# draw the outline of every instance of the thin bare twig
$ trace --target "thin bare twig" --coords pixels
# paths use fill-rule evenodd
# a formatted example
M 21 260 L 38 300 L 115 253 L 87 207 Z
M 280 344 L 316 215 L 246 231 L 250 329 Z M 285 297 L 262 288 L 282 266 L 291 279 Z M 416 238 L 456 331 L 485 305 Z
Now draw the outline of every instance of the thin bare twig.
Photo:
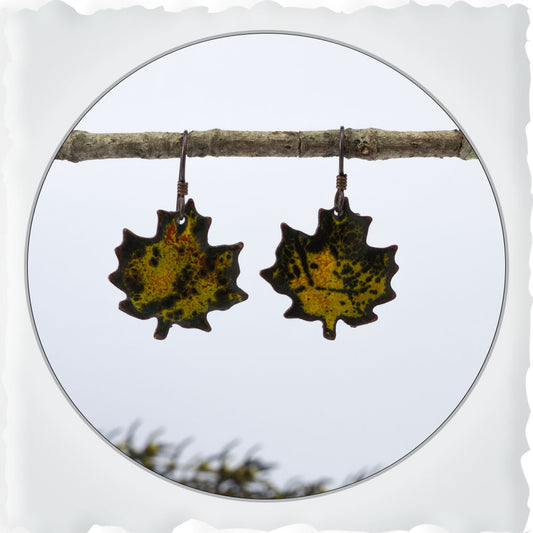
M 236 131 L 214 129 L 205 131 L 192 131 L 188 133 L 187 157 L 331 157 L 338 156 L 339 144 L 339 130 L 296 132 Z M 476 154 L 460 130 L 413 132 L 387 131 L 373 128 L 363 129 L 346 128 L 345 133 L 345 157 L 367 160 L 382 160 L 394 158 L 433 157 L 457 157 L 464 160 L 477 159 Z M 92 133 L 76 130 L 70 134 L 57 154 L 56 159 L 74 162 L 98 159 L 121 158 L 165 159 L 180 157 L 183 134 L 159 132 L 131 133 Z

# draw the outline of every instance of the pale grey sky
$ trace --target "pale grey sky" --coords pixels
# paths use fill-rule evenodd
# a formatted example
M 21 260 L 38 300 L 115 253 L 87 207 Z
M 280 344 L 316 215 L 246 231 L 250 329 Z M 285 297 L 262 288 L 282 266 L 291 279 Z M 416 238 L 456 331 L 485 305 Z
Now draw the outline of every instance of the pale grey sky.
M 187 182 L 199 213 L 213 218 L 208 240 L 214 245 L 241 242 L 239 286 L 249 294 L 249 299 L 227 311 L 209 313 L 212 333 L 172 327 L 165 342 L 152 339 L 156 320 L 140 321 L 118 310 L 118 302 L 126 296 L 106 279 L 118 264 L 113 249 L 121 243 L 123 227 L 148 238 L 155 234 L 157 209 L 174 210 L 179 161 L 106 160 L 79 163 L 55 162 L 46 178 L 35 211 L 29 245 L 29 281 L 31 302 L 39 335 L 50 364 L 68 395 L 91 424 L 105 431 L 142 419 L 145 432 L 164 426 L 167 441 L 195 436 L 191 452 L 212 453 L 237 437 L 243 450 L 260 443 L 262 457 L 280 464 L 275 479 L 331 477 L 338 483 L 360 468 L 391 465 L 422 442 L 447 418 L 470 387 L 486 358 L 497 324 L 503 292 L 504 258 L 502 229 L 490 185 L 479 162 L 450 159 L 418 159 L 375 162 L 345 161 L 349 182 L 347 193 L 353 211 L 372 217 L 368 241 L 371 246 L 399 245 L 396 260 L 400 268 L 392 283 L 397 299 L 376 308 L 378 322 L 352 329 L 339 322 L 335 342 L 324 340 L 320 323 L 282 318 L 291 300 L 274 292 L 257 272 L 273 264 L 282 222 L 311 235 L 316 229 L 318 208 L 332 208 L 337 159 L 299 159 L 192 158 L 187 161 Z M 205 130 L 211 128 L 253 130 L 309 130 L 375 127 L 394 130 L 437 130 L 457 127 L 441 108 L 417 86 L 388 66 L 354 50 L 316 39 L 282 35 L 249 35 L 213 40 L 175 52 L 132 74 L 101 99 L 75 128 L 98 132 Z

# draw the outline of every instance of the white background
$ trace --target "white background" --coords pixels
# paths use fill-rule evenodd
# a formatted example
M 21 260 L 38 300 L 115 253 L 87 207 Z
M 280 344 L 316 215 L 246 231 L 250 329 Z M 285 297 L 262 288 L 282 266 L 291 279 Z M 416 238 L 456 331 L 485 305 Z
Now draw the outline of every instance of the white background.
M 516 486 L 516 466 L 508 468 L 510 466 L 505 458 L 502 462 L 502 451 L 501 444 L 505 442 L 504 446 L 505 450 L 517 450 L 524 446 L 519 444 L 520 439 L 517 440 L 517 445 L 507 439 L 500 441 L 498 439 L 502 434 L 502 429 L 506 424 L 514 422 L 508 419 L 512 403 L 514 409 L 521 404 L 517 402 L 516 395 L 510 400 L 507 395 L 503 394 L 503 390 L 508 386 L 511 391 L 514 385 L 513 381 L 515 378 L 518 367 L 508 361 L 498 357 L 498 353 L 503 354 L 496 350 L 491 361 L 492 365 L 489 365 L 483 379 L 480 383 L 469 400 L 464 407 L 446 428 L 447 433 L 441 432 L 438 436 L 440 440 L 437 444 L 437 439 L 433 439 L 427 446 L 408 460 L 389 472 L 386 477 L 382 476 L 357 488 L 330 496 L 326 498 L 310 500 L 307 502 L 296 502 L 289 504 L 283 504 L 283 507 L 278 507 L 275 515 L 270 514 L 269 516 L 273 517 L 269 522 L 269 518 L 260 519 L 259 522 L 251 523 L 242 522 L 245 525 L 264 527 L 268 527 L 282 523 L 286 523 L 288 520 L 293 521 L 298 520 L 302 521 L 312 521 L 314 515 L 315 519 L 314 523 L 319 527 L 346 527 L 350 528 L 357 527 L 371 527 L 364 524 L 375 524 L 379 528 L 393 527 L 401 521 L 403 526 L 407 528 L 411 519 L 411 514 L 405 514 L 409 507 L 405 498 L 411 495 L 417 503 L 418 508 L 416 522 L 423 521 L 435 521 L 448 527 L 454 527 L 456 531 L 463 527 L 467 527 L 464 523 L 464 517 L 466 514 L 458 511 L 462 505 L 466 505 L 470 513 L 468 516 L 472 516 L 470 526 L 475 527 L 489 527 L 496 529 L 501 524 L 508 524 L 514 520 L 517 515 L 514 510 L 518 504 L 513 503 L 518 499 L 511 497 Z M 417 464 L 424 464 L 424 456 L 427 462 L 427 455 L 439 449 L 442 450 L 447 449 L 448 451 L 453 450 L 453 445 L 450 449 L 450 441 L 446 441 L 445 435 L 458 445 L 460 441 L 454 441 L 451 434 L 453 430 L 447 431 L 455 425 L 456 429 L 460 424 L 463 437 L 462 446 L 476 446 L 475 442 L 478 442 L 477 447 L 477 455 L 472 455 L 466 463 L 469 468 L 475 469 L 478 460 L 482 462 L 491 458 L 498 458 L 498 462 L 493 464 L 495 468 L 490 471 L 483 470 L 483 474 L 496 481 L 494 485 L 489 486 L 494 490 L 488 494 L 484 493 L 483 488 L 487 488 L 487 478 L 481 479 L 480 474 L 482 470 L 476 470 L 475 476 L 471 479 L 465 480 L 465 484 L 472 483 L 477 489 L 472 497 L 472 491 L 468 491 L 470 498 L 467 502 L 457 494 L 449 494 L 445 487 L 450 485 L 442 482 L 446 475 L 451 476 L 455 467 L 458 474 L 465 472 L 465 468 L 459 464 L 460 458 L 458 454 L 453 455 L 452 467 L 446 460 L 446 456 L 443 456 L 442 453 L 437 451 L 441 458 L 440 464 L 430 460 L 429 463 L 425 462 L 425 469 L 416 468 Z M 409 467 L 410 475 L 412 481 L 410 483 L 408 496 L 403 492 L 403 498 L 399 497 L 396 501 L 390 503 L 389 512 L 386 517 L 381 517 L 378 525 L 375 521 L 375 514 L 371 517 L 372 513 L 367 514 L 369 508 L 358 510 L 354 515 L 350 512 L 342 513 L 335 513 L 337 518 L 333 520 L 334 523 L 323 521 L 324 513 L 316 514 L 323 504 L 329 507 L 331 504 L 331 509 L 341 509 L 347 504 L 346 510 L 351 507 L 348 505 L 349 499 L 346 495 L 357 490 L 358 497 L 358 501 L 372 501 L 373 497 L 379 493 L 381 499 L 388 490 L 393 490 L 395 484 L 400 479 L 403 469 Z M 501 145 L 497 160 L 495 157 L 490 158 L 495 152 L 487 153 L 486 160 L 497 187 L 499 185 L 503 186 L 503 170 L 504 168 L 508 177 L 510 169 L 515 167 L 509 166 L 510 160 L 515 161 L 516 158 L 505 159 L 508 157 L 507 150 L 512 150 L 513 148 Z M 14 492 L 10 493 L 20 496 L 22 499 L 18 501 L 32 502 L 35 509 L 36 500 L 33 500 L 32 494 L 36 491 L 35 496 L 38 492 L 38 482 L 33 489 L 28 490 L 27 485 L 23 486 L 22 482 L 24 478 L 18 477 L 18 483 L 13 477 L 14 470 L 11 464 L 10 490 L 13 486 Z M 433 490 L 433 502 L 434 502 L 435 491 L 439 491 L 442 486 L 443 492 L 441 498 L 437 498 L 438 501 L 445 501 L 445 508 L 453 508 L 449 513 L 439 513 L 440 517 L 440 522 L 438 517 L 434 520 L 430 520 L 431 511 L 427 514 L 428 507 L 423 504 L 426 500 L 431 507 L 431 500 L 429 496 Z M 476 116 L 476 107 L 471 104 L 468 110 L 461 106 L 459 101 L 453 109 L 458 109 L 461 113 L 454 112 L 461 123 L 469 133 L 475 129 L 474 125 Z M 185 492 L 176 487 L 172 487 L 167 490 L 173 492 L 180 491 L 180 501 L 182 502 L 184 511 L 180 511 L 182 519 L 189 518 L 193 509 L 195 509 L 195 501 L 200 502 L 195 498 L 204 498 L 206 497 L 194 495 L 187 491 Z M 25 463 L 24 468 L 30 468 L 28 473 L 32 472 L 31 477 L 35 481 L 35 472 L 44 466 L 44 461 L 42 460 L 46 455 L 50 451 L 45 442 L 40 445 L 45 447 L 41 449 L 41 455 L 33 450 L 32 459 L 29 463 Z M 415 73 L 416 69 L 413 65 L 403 65 L 401 60 L 396 61 L 394 57 L 397 47 L 388 51 L 387 58 L 401 68 L 409 72 L 431 90 L 431 75 L 423 80 L 424 76 L 419 73 Z M 518 236 L 512 230 L 519 226 L 514 224 L 526 210 L 522 211 L 513 203 L 513 212 L 509 212 L 508 218 L 506 220 L 508 229 L 510 228 L 511 259 L 513 256 L 513 251 L 518 249 L 513 247 L 515 242 L 514 239 Z M 113 509 L 108 511 L 112 513 L 106 516 L 122 516 L 127 521 L 120 521 L 125 525 L 128 521 L 132 524 L 146 523 L 146 527 L 153 527 L 154 522 L 150 522 L 150 518 L 145 515 L 144 518 L 135 517 L 130 514 L 128 518 L 121 514 L 121 506 L 116 501 L 117 505 L 112 505 Z M 483 423 L 484 430 L 472 423 L 472 419 L 463 427 L 460 422 L 465 419 L 460 416 L 464 417 L 473 412 L 479 415 L 480 411 L 476 411 L 476 405 L 478 409 L 483 403 L 483 413 L 485 409 L 490 413 L 490 424 L 485 417 L 474 416 L 473 420 L 478 423 Z M 520 285 L 514 285 L 520 277 L 523 273 L 517 265 L 513 271 L 513 261 L 511 264 L 511 272 L 515 273 L 517 277 L 512 277 L 511 279 L 508 303 L 508 308 L 513 309 L 513 304 L 518 302 L 515 295 L 513 299 L 513 287 L 517 287 Z M 514 71 L 512 71 L 502 73 L 508 75 L 503 77 L 501 72 L 498 72 L 497 80 L 505 86 L 506 90 L 510 90 L 510 94 L 514 94 L 516 80 L 514 77 Z M 427 484 L 424 485 L 426 490 L 422 492 L 419 491 L 421 484 L 413 480 L 413 471 L 418 476 L 428 476 L 434 481 L 439 478 L 439 483 L 431 486 L 432 491 L 427 492 Z M 472 137 L 476 140 L 475 144 L 479 148 L 482 155 L 486 155 L 483 149 L 483 142 L 487 142 L 490 137 L 488 134 L 489 130 L 494 136 L 494 130 L 484 128 L 484 131 L 479 130 L 477 136 L 471 133 Z M 32 188 L 28 186 L 28 190 L 22 195 L 15 195 L 13 203 L 10 203 L 11 213 L 13 213 L 13 209 L 20 208 L 22 219 L 27 211 L 27 205 L 24 200 L 21 205 L 17 205 L 17 198 L 27 198 Z M 38 113 L 36 109 L 32 109 L 30 104 L 23 109 L 18 108 L 18 111 L 22 117 L 24 123 L 24 117 L 27 116 L 37 117 L 37 121 L 40 125 L 44 124 L 38 120 L 42 113 L 47 114 L 41 107 Z M 505 119 L 510 121 L 509 127 L 511 132 L 513 126 L 520 124 L 524 116 L 517 113 L 516 115 L 512 113 L 510 115 L 498 115 L 495 110 L 496 116 L 496 121 Z M 506 338 L 512 338 L 508 347 L 513 348 L 510 352 L 520 354 L 521 352 L 515 344 L 516 339 L 524 338 L 514 334 L 509 337 L 506 337 L 505 325 L 504 325 L 500 339 L 500 343 L 504 346 Z M 439 96 L 448 107 L 452 108 L 451 104 L 446 102 L 446 98 L 452 98 L 454 91 L 460 88 L 452 83 L 439 92 L 446 97 Z M 510 197 L 513 197 L 513 201 L 516 200 L 516 196 L 513 196 L 513 190 L 508 190 L 505 186 L 501 194 L 501 198 L 504 209 L 504 216 L 507 217 L 505 209 L 506 202 L 511 202 Z M 18 504 L 16 499 L 11 502 L 11 506 L 12 517 L 22 516 L 24 503 Z M 476 100 L 476 104 L 479 105 L 480 113 L 484 107 L 482 104 L 489 105 L 489 109 L 495 109 L 494 105 L 494 101 L 488 101 L 487 91 L 485 91 L 482 98 Z M 502 54 L 502 64 L 509 65 L 503 61 L 503 57 L 511 48 L 507 49 L 500 41 L 496 55 L 491 56 L 491 62 L 494 63 L 499 57 L 497 53 Z M 216 508 L 220 505 L 220 500 L 213 500 L 212 498 L 208 501 L 212 502 L 209 507 L 207 514 L 203 514 L 202 518 L 207 519 L 212 515 L 213 511 L 217 515 Z M 497 399 L 493 399 L 493 395 L 483 396 L 483 384 L 488 388 L 493 388 L 495 383 L 499 383 L 495 390 L 498 390 Z M 492 434 L 491 440 L 483 439 L 484 431 L 498 426 L 498 435 Z M 10 434 L 12 438 L 19 439 L 22 434 L 17 432 L 22 428 L 18 425 L 10 426 L 11 430 Z M 162 494 L 168 489 L 161 488 L 161 492 L 154 504 L 164 506 L 166 495 Z M 383 46 L 384 39 L 382 38 L 376 43 L 370 39 L 367 44 L 376 44 L 372 50 L 379 54 L 378 45 Z M 61 133 L 61 124 L 54 123 L 54 128 L 58 131 L 59 138 L 69 127 L 68 123 L 63 129 Z M 465 435 L 464 430 L 468 427 L 475 435 L 471 435 L 472 439 L 463 440 Z M 243 507 L 239 512 L 240 520 L 245 520 L 245 515 L 253 521 L 250 515 L 243 511 L 247 507 Z M 11 334 L 10 338 L 11 342 L 15 342 L 15 346 L 20 344 L 20 338 L 15 341 L 13 335 L 16 330 L 16 325 L 14 330 L 9 329 Z M 128 474 L 137 479 L 138 476 L 145 480 L 146 473 L 136 474 L 128 470 Z M 38 383 L 41 386 L 37 375 L 33 376 L 31 374 L 23 373 L 28 380 L 37 379 L 36 384 Z M 170 518 L 168 514 L 161 512 L 158 516 L 165 517 L 160 519 L 166 523 Z M 10 367 L 12 377 L 18 365 L 24 363 L 20 361 Z M 438 470 L 440 475 L 437 479 L 435 470 L 430 473 L 427 468 L 428 463 L 433 468 Z M 497 34 L 502 36 L 502 41 L 505 42 L 511 37 L 507 33 L 502 35 L 501 32 Z M 9 396 L 14 398 L 12 405 L 16 410 L 17 402 L 17 394 Z M 339 34 L 334 37 L 342 40 L 342 29 L 339 25 L 339 32 L 334 32 Z M 484 116 L 485 119 L 484 124 L 492 124 L 491 120 L 492 116 L 488 117 Z M 459 93 L 464 99 L 465 87 L 461 85 Z M 43 160 L 46 161 L 44 155 L 50 148 L 45 147 L 40 150 L 43 154 Z M 115 75 L 115 77 L 108 81 L 107 86 L 119 76 L 111 72 L 109 76 Z M 66 473 L 72 471 L 71 469 L 59 470 L 57 468 L 53 471 L 57 473 L 62 471 Z M 17 449 L 22 452 L 27 441 L 17 441 L 24 446 Z M 524 172 L 524 166 L 520 167 L 518 162 L 517 173 Z M 63 431 L 60 426 L 54 435 L 60 435 Z M 466 23 L 464 16 L 468 14 L 463 10 L 461 21 Z M 440 57 L 442 66 L 447 64 L 444 57 Z M 61 438 L 53 445 L 63 445 Z M 498 376 L 497 380 L 491 382 L 491 376 Z M 17 185 L 20 194 L 22 187 L 19 181 Z M 18 95 L 18 98 L 29 96 L 23 93 Z M 501 96 L 502 87 L 500 84 L 498 96 Z M 11 34 L 18 38 L 22 37 L 22 34 Z M 479 69 L 480 63 L 479 61 L 473 64 Z M 70 77 L 69 79 L 76 84 L 76 78 Z M 32 34 L 35 39 L 38 39 L 35 33 L 35 27 Z M 145 490 L 148 490 L 149 481 L 146 481 Z M 89 445 L 87 440 L 82 439 L 81 442 L 85 442 L 87 447 Z M 510 81 L 509 86 L 505 85 L 504 80 Z M 490 399 L 496 403 L 490 407 Z M 514 451 L 510 454 L 518 457 L 516 451 Z M 519 326 L 519 321 L 515 319 L 513 327 L 518 323 Z M 308 230 L 311 232 L 313 228 L 312 223 Z M 47 408 L 51 406 L 50 402 L 46 402 Z M 8 391 L 13 392 L 9 387 L 9 378 L 8 380 Z M 234 520 L 227 525 L 235 525 Z M 33 387 L 32 390 L 36 391 L 41 389 Z M 54 407 L 52 412 L 56 413 L 58 412 Z M 72 481 L 69 476 L 70 487 L 72 485 Z M 309 520 L 298 517 L 310 517 Z M 71 518 L 76 522 L 80 518 Z M 33 74 L 38 76 L 39 72 L 33 72 Z M 487 505 L 488 500 L 494 504 Z M 66 101 L 62 99 L 62 104 L 65 105 Z M 517 149 L 523 149 L 523 146 L 518 146 Z M 69 99 L 75 100 L 71 94 Z M 374 210 L 371 214 L 376 218 Z M 65 460 L 64 454 L 61 454 L 62 459 Z M 71 445 L 66 447 L 68 449 L 72 447 L 72 440 Z M 109 453 L 102 450 L 101 454 Z M 61 16 L 67 16 L 65 11 Z M 260 14 L 265 15 L 264 9 Z M 34 161 L 33 164 L 37 165 L 38 161 Z M 32 343 L 31 338 L 26 342 Z M 445 24 L 441 18 L 441 25 Z M 42 525 L 43 515 L 40 518 Z M 503 455 L 507 457 L 508 451 Z M 80 72 L 80 79 L 84 79 L 83 78 Z M 508 165 L 503 165 L 504 160 Z M 248 509 L 251 509 L 250 504 L 248 504 Z M 509 177 L 505 183 L 509 183 Z M 387 483 L 388 487 L 384 486 L 384 483 Z M 236 503 L 233 505 L 245 505 Z M 101 511 L 95 511 L 97 515 Z M 487 522 L 487 526 L 481 525 Z M 86 430 L 80 429 L 81 433 Z M 40 455 L 41 461 L 37 460 Z M 73 511 L 72 517 L 76 516 Z M 500 22 L 502 13 L 499 13 L 500 17 Z M 360 39 L 365 40 L 362 35 Z M 16 310 L 17 306 L 15 303 L 14 307 Z M 25 403 L 18 403 L 19 406 Z M 32 518 L 28 517 L 31 523 Z M 90 521 L 95 519 L 87 518 Z M 420 53 L 414 57 L 419 57 Z M 512 122 L 516 118 L 516 123 Z M 474 120 L 470 124 L 469 120 Z M 515 176 L 515 172 L 510 174 Z M 504 367 L 499 367 L 500 363 Z M 511 402 L 506 405 L 506 401 Z M 49 429 L 49 425 L 44 427 Z M 483 446 L 481 448 L 481 442 L 483 442 Z M 418 482 L 422 480 L 418 477 Z M 153 512 L 149 515 L 153 517 Z M 368 34 L 365 38 L 369 39 Z M 109 53 L 110 49 L 105 50 Z M 49 69 L 50 64 L 46 65 Z M 118 470 L 122 467 L 117 466 Z M 78 497 L 77 502 L 81 501 Z M 418 25 L 415 28 L 420 29 Z M 469 125 L 472 128 L 469 131 Z M 19 317 L 24 315 L 15 315 Z M 225 505 L 231 505 L 226 502 Z M 53 513 L 47 516 L 53 516 Z M 35 426 L 32 431 L 36 430 Z M 117 496 L 116 492 L 112 493 Z M 488 23 L 486 19 L 484 23 Z M 410 70 L 407 66 L 411 66 Z M 47 96 L 51 96 L 48 92 Z M 68 122 L 68 118 L 64 119 Z M 510 335 L 510 331 L 506 334 Z M 220 525 L 224 525 L 223 521 Z M 140 61 L 137 58 L 137 63 Z M 74 101 L 72 104 L 75 107 Z M 503 133 L 504 130 L 499 130 Z M 501 180 L 498 179 L 501 175 Z M 518 349 L 518 352 L 513 351 Z M 480 449 L 483 452 L 480 454 Z M 87 484 L 87 479 L 84 480 Z M 167 493 L 170 497 L 170 492 Z M 53 151 L 54 147 L 50 149 Z M 489 403 L 487 406 L 487 399 Z M 113 470 L 115 468 L 113 463 Z M 442 465 L 442 472 L 440 470 Z M 508 527 L 507 525 L 501 527 Z M 408 63 L 410 62 L 403 59 Z M 497 405 L 496 409 L 493 408 Z M 407 56 L 410 58 L 413 56 Z M 497 97 L 496 101 L 499 101 Z M 39 405 L 43 405 L 41 402 Z M 22 466 L 17 464 L 16 466 Z M 20 471 L 16 473 L 20 474 Z M 379 500 L 373 500 L 376 502 Z M 20 75 L 19 71 L 17 74 Z M 28 73 L 23 74 L 28 75 Z M 218 515 L 220 517 L 223 515 Z

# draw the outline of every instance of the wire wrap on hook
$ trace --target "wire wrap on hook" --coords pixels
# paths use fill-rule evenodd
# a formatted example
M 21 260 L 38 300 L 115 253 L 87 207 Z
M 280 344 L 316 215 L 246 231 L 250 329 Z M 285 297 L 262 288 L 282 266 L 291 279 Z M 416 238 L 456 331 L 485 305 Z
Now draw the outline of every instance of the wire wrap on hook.
M 186 129 L 183 134 L 182 141 L 182 146 L 180 162 L 179 177 L 177 187 L 177 202 L 176 206 L 177 216 L 177 220 L 180 221 L 184 218 L 185 202 L 185 197 L 188 193 L 188 184 L 185 180 L 185 168 L 187 145 L 188 136 L 188 132 Z
M 342 191 L 346 190 L 347 186 L 347 175 L 345 174 L 341 174 L 337 176 L 336 185 L 337 189 Z
M 188 193 L 188 183 L 186 182 L 182 182 L 178 181 L 177 188 L 178 195 L 182 196 L 186 196 Z
M 347 175 L 344 171 L 344 140 L 345 136 L 344 131 L 344 126 L 340 126 L 339 154 L 339 172 L 337 176 L 336 183 L 337 193 L 336 191 L 334 202 L 334 208 L 338 216 L 343 215 L 345 199 L 344 192 L 347 187 Z

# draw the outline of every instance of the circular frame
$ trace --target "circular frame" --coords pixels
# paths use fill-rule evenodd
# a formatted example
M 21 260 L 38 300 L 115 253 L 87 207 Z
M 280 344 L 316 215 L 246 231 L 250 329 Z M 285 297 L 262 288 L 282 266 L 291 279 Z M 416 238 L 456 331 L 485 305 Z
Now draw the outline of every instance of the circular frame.
M 497 325 L 492 338 L 488 352 L 481 367 L 474 380 L 458 404 L 433 432 L 418 445 L 399 459 L 357 482 L 333 488 L 324 493 L 298 497 L 298 499 L 319 497 L 352 487 L 386 472 L 412 455 L 439 433 L 466 401 L 483 373 L 498 337 L 504 311 L 508 287 L 508 251 L 507 236 L 499 199 L 493 183 L 485 164 L 477 151 L 474 143 L 462 129 L 454 117 L 439 100 L 407 74 L 386 61 L 366 51 L 339 41 L 315 35 L 295 32 L 281 31 L 252 31 L 244 32 L 227 33 L 193 41 L 167 51 L 156 56 L 133 69 L 118 80 L 96 98 L 77 119 L 61 141 L 45 170 L 34 199 L 27 231 L 25 254 L 25 282 L 27 299 L 33 330 L 43 357 L 52 375 L 60 389 L 73 408 L 96 434 L 123 456 L 127 458 L 134 464 L 171 483 L 202 494 L 217 496 L 234 500 L 272 502 L 272 499 L 250 499 L 226 496 L 219 494 L 207 492 L 187 486 L 155 472 L 144 466 L 119 450 L 93 425 L 72 400 L 58 378 L 45 352 L 36 323 L 31 299 L 29 281 L 29 250 L 30 238 L 35 212 L 40 195 L 46 179 L 58 152 L 68 136 L 80 122 L 102 98 L 128 77 L 150 64 L 168 55 L 198 44 L 225 38 L 246 35 L 285 35 L 315 39 L 342 46 L 368 56 L 395 71 L 408 80 L 433 100 L 448 116 L 463 133 L 475 151 L 489 184 L 496 204 L 502 232 L 504 257 L 504 274 L 502 298 Z

